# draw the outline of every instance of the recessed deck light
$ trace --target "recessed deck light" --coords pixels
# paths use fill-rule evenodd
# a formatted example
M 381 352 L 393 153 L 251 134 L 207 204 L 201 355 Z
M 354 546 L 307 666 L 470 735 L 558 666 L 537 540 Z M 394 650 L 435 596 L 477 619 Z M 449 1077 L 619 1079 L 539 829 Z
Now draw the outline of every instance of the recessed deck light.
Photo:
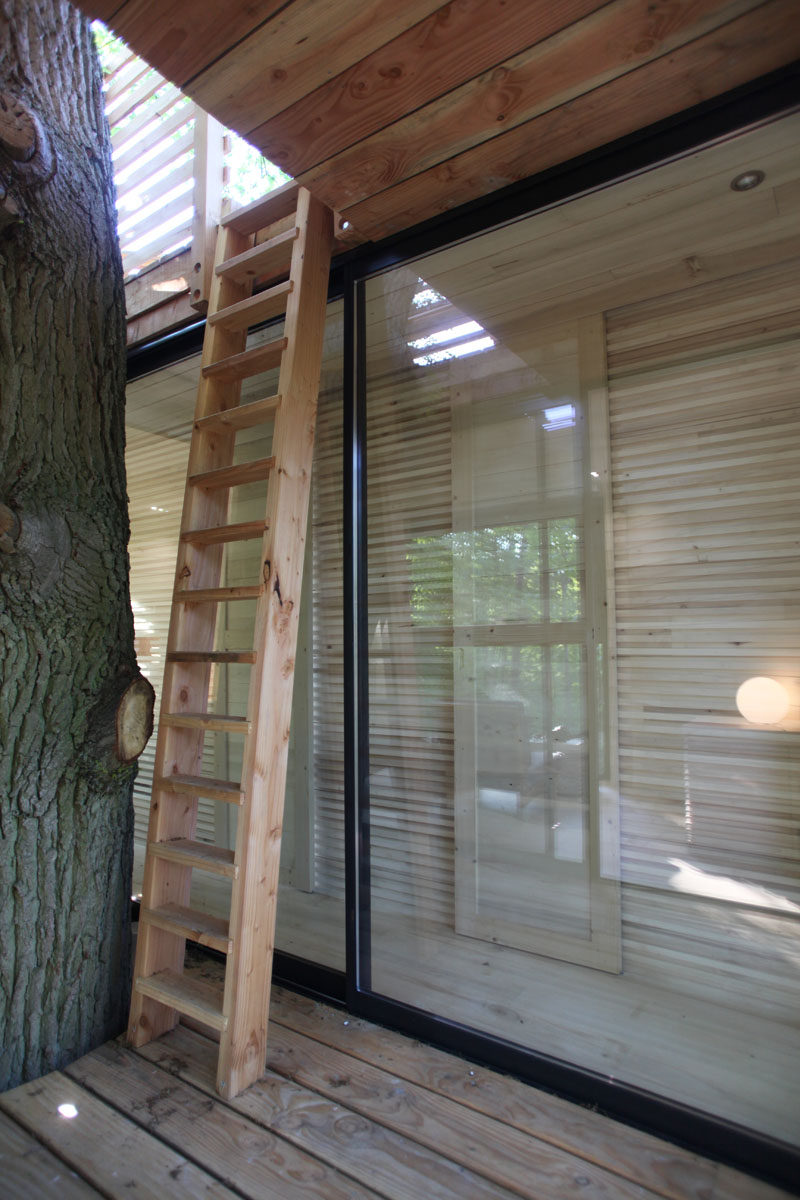
M 760 185 L 765 180 L 765 172 L 756 169 L 742 172 L 733 179 L 730 184 L 731 189 L 738 192 L 743 192 L 751 190 Z

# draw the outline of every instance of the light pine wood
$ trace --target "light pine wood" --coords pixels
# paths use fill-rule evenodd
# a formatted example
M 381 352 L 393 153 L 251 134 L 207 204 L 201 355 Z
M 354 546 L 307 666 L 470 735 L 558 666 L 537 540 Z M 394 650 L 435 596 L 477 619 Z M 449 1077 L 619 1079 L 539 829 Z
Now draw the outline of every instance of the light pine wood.
M 223 217 L 222 224 L 224 228 L 231 228 L 243 234 L 252 235 L 294 214 L 298 209 L 299 186 L 293 179 L 247 205 L 234 209 Z M 274 237 L 267 237 L 262 246 L 276 242 L 282 235 L 276 233 Z M 224 269 L 230 260 L 222 263 L 223 270 L 219 273 L 224 273 Z M 235 261 L 240 262 L 244 256 L 240 254 Z
M 302 232 L 294 244 L 291 277 L 297 284 L 288 297 L 286 324 L 287 348 L 281 363 L 278 391 L 286 400 L 274 418 L 273 453 L 277 466 L 270 482 L 262 557 L 269 575 L 256 612 L 255 644 L 260 665 L 251 673 L 248 713 L 255 733 L 246 743 L 242 777 L 260 801 L 245 808 L 237 825 L 236 855 L 242 877 L 232 896 L 231 933 L 236 948 L 226 975 L 224 1008 L 230 1022 L 221 1043 L 217 1084 L 221 1093 L 233 1096 L 258 1078 L 264 1066 L 281 836 L 296 639 L 305 546 L 317 396 L 320 372 L 332 230 L 332 215 L 303 189 L 299 193 L 297 224 Z
M 794 0 L 677 0 L 666 7 L 643 0 L 556 0 L 552 3 L 510 5 L 498 0 L 408 0 L 399 6 L 386 0 L 291 0 L 279 6 L 272 0 L 256 15 L 243 0 L 234 0 L 222 23 L 210 0 L 179 0 L 161 12 L 146 0 L 128 0 L 111 13 L 112 27 L 173 83 L 187 88 L 195 102 L 295 176 L 325 203 L 342 213 L 342 237 L 355 244 L 384 237 L 574 158 L 792 63 L 800 53 Z M 120 74 L 139 98 L 150 86 L 133 63 Z M 141 154 L 136 145 L 117 160 L 128 165 Z
M 269 145 L 272 159 L 293 177 L 401 119 L 406 113 L 440 97 L 443 93 L 568 26 L 600 6 L 599 0 L 564 0 L 544 6 L 530 4 L 514 8 L 499 0 L 477 6 L 451 2 L 304 97 L 252 131 L 253 142 Z
M 193 713 L 184 713 L 162 713 L 161 722 L 167 727 L 205 731 L 248 734 L 250 727 L 249 721 L 245 718 L 223 714 Z M 183 781 L 193 777 L 187 776 L 172 776 L 161 777 L 166 780 L 179 778 Z M 186 791 L 186 786 L 182 781 L 179 787 L 170 786 L 168 790 L 175 790 Z M 221 795 L 217 798 L 225 799 L 225 795 Z
M 221 324 L 232 330 L 249 328 L 259 322 L 267 320 L 285 311 L 286 299 L 293 286 L 292 280 L 287 280 L 253 296 L 248 299 L 209 316 L 209 321 L 213 324 Z
M 179 1012 L 194 1019 L 202 1024 L 218 1031 L 224 1030 L 228 1020 L 222 1010 L 221 993 L 219 987 L 188 976 L 183 973 L 165 969 L 146 977 L 134 974 L 134 984 L 135 994 L 148 998 L 170 1012 Z M 139 936 L 150 934 L 151 930 L 145 926 Z
M 444 1096 L 431 1094 L 427 1089 L 406 1080 L 400 1093 L 393 1079 L 378 1067 L 366 1064 L 294 1032 L 280 1027 L 272 1029 L 268 1059 L 269 1068 L 409 1138 L 489 1178 L 494 1183 L 518 1193 L 526 1191 L 532 1177 L 550 1200 L 563 1200 L 574 1195 L 575 1173 L 572 1155 L 541 1142 L 533 1143 L 527 1134 L 515 1130 L 493 1115 L 472 1110 Z M 628 1200 L 642 1197 L 642 1187 L 586 1162 L 582 1170 L 583 1186 L 590 1195 Z
M 200 430 L 223 431 L 234 429 L 240 430 L 253 427 L 269 419 L 278 408 L 282 400 L 281 395 L 275 395 L 215 414 L 196 423 L 195 427 Z
M 160 787 L 164 790 L 181 794 L 211 796 L 216 799 L 234 803 L 241 803 L 242 792 L 241 785 L 233 781 L 228 781 L 211 778 L 185 775 L 176 773 L 165 777 L 160 782 Z M 213 722 L 223 721 L 220 731 L 247 731 L 240 723 L 231 727 L 227 722 L 233 721 L 242 723 L 243 719 L 219 717 L 212 715 L 206 715 L 206 719 Z M 176 715 L 175 720 L 179 719 Z
M 188 530 L 181 534 L 181 540 L 198 545 L 206 545 L 262 538 L 265 526 L 263 521 L 252 521 L 201 529 Z
M 251 665 L 255 663 L 255 651 L 213 651 L 207 652 L 173 651 L 168 653 L 168 661 L 175 662 L 208 662 L 222 664 L 244 664 Z
M 153 927 L 165 930 L 185 939 L 189 939 L 199 944 L 207 946 L 224 954 L 230 953 L 231 947 L 227 920 L 178 905 L 167 905 L 161 908 L 153 910 L 142 908 L 140 914 L 140 924 L 145 923 Z M 205 868 L 205 862 L 200 862 L 195 864 Z
M 328 154 L 320 165 L 298 174 L 301 181 L 326 203 L 348 213 L 351 206 L 393 184 L 419 174 L 560 105 L 564 105 L 622 75 L 708 33 L 731 18 L 754 7 L 754 0 L 736 0 L 721 6 L 717 0 L 681 0 L 671 7 L 669 19 L 634 0 L 614 0 L 574 22 L 566 36 L 554 35 L 506 59 L 502 72 L 487 70 L 448 92 L 443 99 L 415 107 L 409 114 L 336 155 Z
M 578 1105 L 544 1093 L 521 1082 L 415 1041 L 362 1019 L 350 1018 L 345 1025 L 338 1012 L 326 1005 L 276 987 L 273 991 L 271 1025 L 302 1033 L 319 1044 L 323 1053 L 333 1047 L 352 1059 L 381 1068 L 393 1082 L 404 1080 L 507 1124 L 513 1128 L 591 1162 L 669 1200 L 698 1200 L 705 1194 L 719 1198 L 776 1196 L 776 1189 L 643 1132 L 629 1128 Z M 349 1071 L 340 1071 L 332 1079 L 349 1078 Z
M 194 211 L 192 229 L 192 268 L 191 303 L 201 313 L 207 312 L 214 264 L 217 227 L 219 223 L 223 200 L 224 150 L 223 142 L 225 131 L 220 123 L 200 108 L 195 114 L 193 154 L 190 166 L 194 183 L 192 195 Z
M 0 1097 L 0 1155 L 4 1155 L 4 1116 L 12 1111 L 11 1146 L 25 1142 L 24 1176 L 29 1188 L 11 1197 L 93 1195 L 92 1184 L 109 1200 L 121 1200 L 132 1193 L 149 1198 L 195 1196 L 279 1200 L 421 1200 L 539 1200 L 580 1195 L 595 1200 L 637 1196 L 647 1200 L 786 1200 L 789 1194 L 765 1183 L 472 1063 L 279 988 L 274 990 L 270 1024 L 277 1035 L 264 1079 L 230 1103 L 215 1096 L 216 1043 L 183 1027 L 133 1053 L 113 1041 L 74 1063 L 65 1070 Z M 87 1191 L 51 1190 L 52 1163 L 65 1174 L 71 1168 L 90 1181 Z M 56 1116 L 55 1107 L 66 1100 L 79 1108 L 74 1122 Z M 216 964 L 208 962 L 192 970 L 204 978 L 220 972 Z M 511 1191 L 495 1180 L 498 1173 L 519 1174 Z M 5 1195 L 14 1170 L 3 1160 Z
M 261 1126 L 270 1128 L 299 1148 L 313 1154 L 348 1176 L 355 1196 L 359 1188 L 371 1187 L 392 1200 L 494 1200 L 510 1200 L 516 1194 L 421 1143 L 421 1139 L 404 1137 L 371 1117 L 363 1116 L 317 1092 L 269 1071 L 232 1102 L 233 1109 Z M 189 1030 L 175 1030 L 171 1061 L 176 1065 L 179 1077 L 207 1094 L 213 1094 L 213 1066 L 215 1047 Z M 143 1048 L 143 1056 L 171 1071 L 168 1047 L 158 1042 Z M 646 1192 L 641 1200 L 651 1200 Z
M 239 869 L 234 860 L 234 852 L 226 848 L 189 839 L 175 839 L 164 843 L 149 843 L 148 852 L 154 856 L 192 866 L 200 866 L 205 870 L 229 878 L 237 878 Z
M 185 604 L 196 604 L 239 601 L 257 599 L 262 590 L 261 585 L 242 585 L 242 586 L 200 589 L 180 588 L 175 591 L 174 596 L 175 601 Z M 177 658 L 171 661 L 185 661 Z
M 180 1147 L 187 1156 L 202 1163 L 210 1172 L 229 1181 L 239 1196 L 263 1200 L 373 1200 L 374 1193 L 307 1152 L 282 1135 L 280 1129 L 270 1130 L 218 1100 L 209 1100 L 207 1094 L 112 1042 L 70 1066 L 69 1074 L 110 1104 L 120 1105 L 141 1116 L 166 1141 Z
M 298 227 L 293 227 L 259 244 L 230 260 L 219 265 L 216 269 L 217 273 L 239 282 L 256 281 L 263 279 L 269 279 L 288 271 L 291 260 L 292 244 L 299 234 Z
M 148 842 L 166 842 L 178 837 L 193 839 L 196 831 L 198 792 L 184 790 L 180 802 L 171 802 L 163 782 L 173 775 L 191 779 L 201 775 L 205 731 L 237 728 L 247 732 L 247 723 L 211 717 L 206 713 L 212 664 L 167 663 L 164 674 Z M 209 490 L 190 486 L 188 477 L 231 465 L 236 435 L 231 433 L 205 437 L 194 433 L 190 447 L 180 532 L 228 523 L 229 490 Z M 184 864 L 151 858 L 146 860 L 141 903 L 150 910 L 168 904 L 189 905 L 192 869 Z M 202 604 L 173 604 L 166 650 L 185 648 L 201 651 L 214 649 L 216 614 L 214 607 Z M 144 979 L 164 971 L 179 973 L 183 967 L 184 941 L 173 934 L 154 928 L 138 939 L 134 979 Z M 179 590 L 189 577 L 198 589 L 218 586 L 223 548 L 222 544 L 196 545 L 180 542 L 174 586 Z M 134 985 L 128 1031 L 131 1042 L 140 1042 L 174 1027 L 179 1014 Z M 226 381 L 205 378 L 201 369 L 196 408 L 196 418 L 233 406 L 239 402 L 239 387 Z M 205 366 L 242 353 L 246 343 L 246 332 L 232 332 L 206 325 L 202 361 Z M 247 297 L 247 287 L 213 275 L 209 302 L 213 311 Z M 231 230 L 217 240 L 216 263 L 246 250 L 249 240 Z
M 391 0 L 362 0 L 357 4 L 342 5 L 334 0 L 294 0 L 276 21 L 265 23 L 231 53 L 220 58 L 215 50 L 209 57 L 209 66 L 192 82 L 192 93 L 202 96 L 205 107 L 243 135 L 318 86 L 323 80 L 345 69 L 440 7 L 439 0 L 405 0 L 401 7 Z M 265 87 L 265 63 L 276 64 L 266 76 L 272 86 Z
M 33 1196 L 43 1200 L 87 1200 L 102 1195 L 72 1171 L 33 1137 L 3 1113 L 0 1113 L 0 1172 L 5 1200 L 30 1200 Z
M 235 1200 L 236 1194 L 180 1153 L 113 1108 L 104 1103 L 74 1080 L 56 1072 L 0 1096 L 0 1110 L 12 1118 L 61 1160 L 69 1170 L 77 1172 L 104 1196 L 116 1199 L 134 1195 L 151 1200 L 168 1196 L 177 1200 Z M 72 1103 L 78 1111 L 72 1120 L 58 1114 L 58 1105 Z M 44 1195 L 36 1186 L 27 1196 Z
M 256 482 L 267 478 L 275 465 L 274 455 L 266 458 L 216 469 L 189 476 L 190 486 L 207 489 L 224 488 Z
M 579 92 L 568 104 L 558 104 L 505 133 L 481 142 L 347 207 L 337 198 L 342 214 L 364 238 L 377 238 L 401 231 L 424 217 L 432 217 L 488 193 L 498 186 L 511 184 L 564 161 L 565 147 L 570 147 L 570 158 L 671 115 L 683 107 L 681 99 L 691 93 L 694 102 L 711 97 L 751 78 L 777 68 L 800 54 L 800 31 L 790 2 L 774 0 L 726 24 L 722 37 L 716 30 L 649 62 L 646 69 L 619 74 L 592 90 Z M 331 168 L 327 179 L 336 191 Z
M 190 454 L 170 630 L 148 845 L 181 844 L 182 851 L 157 850 L 146 863 L 129 1041 L 140 1046 L 175 1022 L 178 1012 L 198 1016 L 191 989 L 180 983 L 181 956 L 186 938 L 229 954 L 229 967 L 216 1028 L 222 1030 L 218 1084 L 221 1093 L 233 1096 L 263 1071 L 294 664 L 333 224 L 331 213 L 292 184 L 223 222 L 217 250 L 217 266 L 241 256 L 263 222 L 283 221 L 292 205 L 292 255 L 289 280 L 265 296 L 269 305 L 286 300 L 285 336 L 255 349 L 245 349 L 246 330 L 256 308 L 242 293 L 253 282 L 236 283 L 226 271 L 215 271 Z M 231 862 L 210 861 L 193 851 L 198 800 L 207 796 L 239 806 L 237 845 Z M 252 666 L 247 718 L 207 710 L 211 666 L 234 662 Z M 216 606 L 231 601 L 257 599 L 254 650 L 215 651 Z M 206 732 L 245 734 L 241 782 L 205 779 L 200 769 Z M 194 910 L 188 905 L 192 871 L 209 869 L 233 877 L 230 920 Z M 253 565 L 261 581 L 220 587 L 223 546 L 229 541 L 247 540 L 257 531 L 263 534 L 260 560 Z M 229 523 L 229 489 L 269 478 L 264 521 Z M 279 363 L 278 394 L 250 406 L 243 420 L 226 426 L 221 414 L 240 412 L 240 380 Z M 274 416 L 271 456 L 234 464 L 236 431 Z M 166 770 L 162 743 L 173 742 L 178 752 Z M 179 759 L 185 746 L 194 761 Z
M 279 365 L 283 352 L 286 348 L 286 339 L 282 338 L 266 345 L 238 353 L 201 368 L 204 378 L 234 383 L 261 373 Z

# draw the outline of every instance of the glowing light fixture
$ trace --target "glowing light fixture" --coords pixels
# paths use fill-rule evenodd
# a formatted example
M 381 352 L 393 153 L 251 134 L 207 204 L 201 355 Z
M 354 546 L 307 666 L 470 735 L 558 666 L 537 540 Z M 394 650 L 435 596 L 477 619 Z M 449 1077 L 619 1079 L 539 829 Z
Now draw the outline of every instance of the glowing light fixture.
M 59 1105 L 57 1110 L 59 1115 L 67 1119 L 74 1119 L 78 1114 L 78 1109 L 73 1103 L 64 1103 Z
M 765 172 L 755 169 L 750 169 L 739 174 L 731 181 L 730 186 L 732 190 L 739 192 L 743 192 L 751 190 L 759 186 L 765 180 Z
M 736 692 L 736 704 L 739 711 L 744 718 L 754 724 L 776 724 L 782 721 L 787 714 L 790 706 L 790 699 L 785 689 L 778 681 L 768 677 L 758 676 L 744 681 Z

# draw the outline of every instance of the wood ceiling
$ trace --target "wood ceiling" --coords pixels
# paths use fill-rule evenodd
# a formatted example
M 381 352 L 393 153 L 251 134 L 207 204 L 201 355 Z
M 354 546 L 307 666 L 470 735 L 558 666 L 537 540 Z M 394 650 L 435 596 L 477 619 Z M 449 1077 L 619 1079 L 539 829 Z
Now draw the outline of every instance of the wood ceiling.
M 376 240 L 593 149 L 800 58 L 800 15 L 796 0 L 452 0 L 246 0 L 81 0 L 81 7 L 113 28 L 132 48 L 222 122 L 242 135 L 350 222 L 357 241 Z

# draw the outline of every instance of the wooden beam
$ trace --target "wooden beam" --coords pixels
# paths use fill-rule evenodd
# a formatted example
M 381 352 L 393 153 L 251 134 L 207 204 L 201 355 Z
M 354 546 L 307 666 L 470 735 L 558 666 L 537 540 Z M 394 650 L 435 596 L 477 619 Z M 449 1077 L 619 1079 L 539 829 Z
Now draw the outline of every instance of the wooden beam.
M 140 55 L 181 88 L 211 62 L 267 23 L 274 14 L 285 6 L 285 0 L 259 0 L 258 4 L 232 2 L 225 5 L 223 13 L 217 0 L 189 0 L 165 5 L 161 0 L 89 0 L 82 8 L 100 17 Z
M 269 158 L 293 176 L 301 173 L 398 120 L 423 105 L 601 7 L 604 0 L 564 0 L 544 6 L 536 4 L 510 5 L 504 0 L 453 0 L 448 4 L 252 131 L 249 138 L 257 147 L 268 146 Z
M 690 97 L 695 104 L 791 62 L 800 55 L 800 26 L 790 0 L 771 0 L 754 11 L 705 36 L 548 111 L 505 134 L 492 139 L 345 209 L 343 214 L 364 237 L 377 238 L 391 234 L 598 147 L 682 110 Z
M 447 94 L 442 100 L 423 106 L 385 130 L 366 139 L 328 161 L 302 174 L 301 181 L 326 204 L 341 210 L 450 159 L 581 96 L 716 29 L 750 9 L 764 12 L 757 0 L 676 0 L 670 4 L 650 4 L 648 0 L 614 0 L 593 14 Z M 559 143 L 562 158 L 572 157 L 571 145 Z M 679 96 L 677 105 L 684 107 L 690 91 Z M 790 2 L 780 0 L 780 6 L 789 17 Z
M 192 253 L 189 249 L 128 280 L 125 285 L 126 309 L 128 321 L 188 293 L 190 284 L 192 260 Z
M 217 231 L 222 209 L 224 153 L 223 144 L 224 130 L 220 123 L 201 109 L 196 109 L 194 126 L 193 191 L 194 216 L 192 230 L 192 279 L 191 302 L 193 307 L 203 314 L 207 310 L 213 271 Z
M 441 0 L 363 0 L 358 4 L 343 5 L 340 0 L 294 0 L 273 20 L 261 26 L 231 52 L 218 58 L 215 50 L 213 63 L 188 84 L 185 89 L 207 110 L 243 136 L 318 86 L 321 80 L 346 69 L 441 6 Z
M 127 346 L 135 345 L 156 335 L 171 331 L 198 319 L 198 314 L 191 306 L 188 288 L 185 293 L 178 295 L 157 307 L 127 320 Z

